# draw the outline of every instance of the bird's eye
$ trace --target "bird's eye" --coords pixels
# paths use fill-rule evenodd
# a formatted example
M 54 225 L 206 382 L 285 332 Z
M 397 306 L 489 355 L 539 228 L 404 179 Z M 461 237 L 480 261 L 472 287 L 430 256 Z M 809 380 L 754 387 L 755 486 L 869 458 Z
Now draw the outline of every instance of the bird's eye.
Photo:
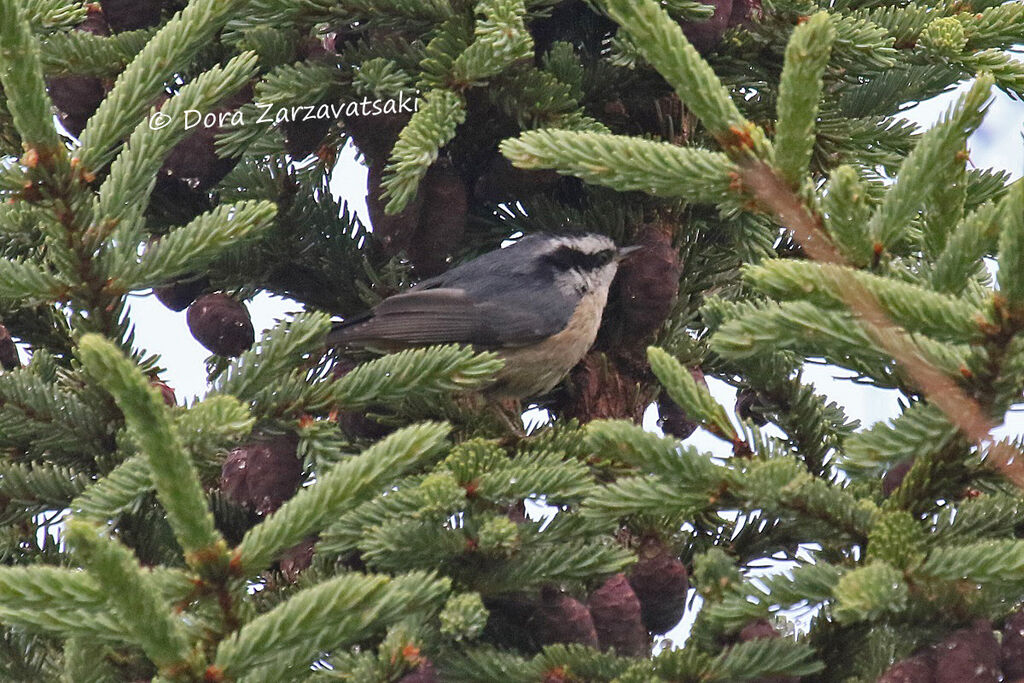
M 567 270 L 574 269 L 582 271 L 595 270 L 609 263 L 615 255 L 615 251 L 610 249 L 602 250 L 595 252 L 584 252 L 568 246 L 562 246 L 548 254 L 545 258 L 551 265 L 560 270 Z

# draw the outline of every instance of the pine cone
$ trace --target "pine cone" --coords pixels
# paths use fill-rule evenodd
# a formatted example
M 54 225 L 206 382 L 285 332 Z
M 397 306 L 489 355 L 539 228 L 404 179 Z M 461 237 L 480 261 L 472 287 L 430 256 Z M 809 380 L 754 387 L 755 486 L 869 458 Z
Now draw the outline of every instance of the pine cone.
M 628 419 L 639 424 L 649 400 L 642 395 L 638 381 L 620 368 L 616 362 L 605 353 L 596 350 L 590 352 L 570 373 L 569 390 L 559 395 L 556 411 L 567 418 L 573 418 L 585 423 L 598 419 Z
M 281 126 L 284 137 L 284 147 L 287 153 L 295 160 L 300 160 L 304 159 L 316 151 L 335 122 L 328 118 L 313 118 L 307 121 L 302 120 L 285 122 Z
M 1007 618 L 1003 628 L 1001 655 L 1003 673 L 1005 681 L 1015 681 L 1019 679 L 1024 679 L 1024 608 L 1015 612 Z
M 638 562 L 629 570 L 628 579 L 640 603 L 642 621 L 647 630 L 655 634 L 664 634 L 679 623 L 685 610 L 685 600 L 689 586 L 687 569 L 676 555 L 659 539 L 649 537 L 642 540 L 637 550 Z
M 103 12 L 111 28 L 116 32 L 140 29 L 155 25 L 159 22 L 164 2 L 160 0 L 100 0 Z
M 935 683 L 934 662 L 931 653 L 926 651 L 906 658 L 895 663 L 879 677 L 877 683 Z
M 419 192 L 399 214 L 390 215 L 385 213 L 386 200 L 382 199 L 383 191 L 381 183 L 385 162 L 381 160 L 370 165 L 368 170 L 366 203 L 373 231 L 373 237 L 381 246 L 386 254 L 393 256 L 401 252 L 408 252 L 409 246 L 418 227 L 423 203 L 423 193 Z
M 201 277 L 183 280 L 152 289 L 155 296 L 167 309 L 179 312 L 187 308 L 204 292 L 209 288 L 210 284 L 208 277 Z
M 613 576 L 591 594 L 588 604 L 602 651 L 614 648 L 617 654 L 621 656 L 644 657 L 649 655 L 650 645 L 649 636 L 642 622 L 640 602 L 624 574 L 620 573 Z
M 682 22 L 683 32 L 696 49 L 703 55 L 711 52 L 717 47 L 729 25 L 733 10 L 733 0 L 714 0 L 708 3 L 715 7 L 714 14 L 708 19 L 701 21 Z
M 540 644 L 545 645 L 560 643 L 577 643 L 596 648 L 598 644 L 598 638 L 593 619 L 586 606 L 574 598 L 553 588 L 546 587 L 542 591 L 540 604 L 530 623 L 530 627 L 535 633 Z
M 742 419 L 749 420 L 760 426 L 767 424 L 767 419 L 759 409 L 763 405 L 756 391 L 749 388 L 743 388 L 738 391 L 734 408 L 737 415 Z
M 0 325 L 0 366 L 5 370 L 12 370 L 21 367 L 19 353 L 16 345 L 9 331 L 4 325 Z
M 392 432 L 393 429 L 371 418 L 366 415 L 367 409 L 358 410 L 336 410 L 334 414 L 337 422 L 342 431 L 350 438 L 378 439 Z M 338 358 L 333 365 L 332 371 L 334 378 L 341 378 L 353 370 L 358 364 L 349 358 Z
M 398 683 L 441 683 L 432 661 L 424 659 L 415 670 L 403 676 Z
M 747 624 L 739 632 L 737 637 L 740 642 L 747 642 L 764 638 L 778 638 L 780 635 L 772 623 L 765 619 L 758 619 Z
M 301 461 L 297 455 L 298 436 L 292 434 L 258 437 L 255 441 L 231 451 L 222 468 L 220 487 L 226 497 L 245 508 L 261 514 L 269 514 L 278 508 L 295 493 L 302 481 L 303 470 Z
M 419 275 L 429 277 L 439 274 L 448 268 L 448 258 L 461 242 L 465 232 L 468 209 L 468 195 L 464 181 L 447 158 L 441 158 L 429 168 L 417 191 L 423 198 L 418 223 L 409 245 L 408 256 Z
M 51 77 L 47 82 L 49 92 L 52 102 L 59 111 L 59 118 L 66 129 L 76 137 L 80 135 L 87 122 L 104 98 L 108 90 L 100 78 L 89 76 L 72 76 Z M 102 36 L 109 36 L 110 30 L 106 20 L 101 12 L 90 10 L 85 20 L 75 30 Z
M 495 154 L 478 177 L 473 187 L 473 196 L 479 201 L 491 204 L 497 204 L 506 201 L 523 199 L 542 192 L 558 184 L 561 178 L 555 170 L 528 170 L 516 168 L 502 154 Z
M 633 347 L 648 339 L 662 327 L 671 312 L 677 298 L 679 279 L 682 271 L 678 253 L 672 242 L 673 225 L 667 224 L 652 224 L 641 228 L 634 243 L 644 248 L 623 261 L 619 268 L 609 298 L 616 315 L 606 317 L 616 329 L 605 326 L 598 344 L 603 348 Z
M 1000 662 L 1000 646 L 989 623 L 984 621 L 979 621 L 974 626 L 956 631 L 934 646 L 935 660 L 935 683 L 995 683 L 1001 679 Z
M 697 428 L 698 424 L 692 421 L 682 408 L 671 399 L 666 393 L 662 392 L 657 401 L 659 412 L 658 424 L 665 433 L 682 440 L 688 438 Z
M 728 23 L 728 27 L 748 27 L 754 22 L 760 20 L 763 15 L 761 0 L 733 0 L 731 12 Z
M 191 180 L 196 187 L 203 189 L 211 188 L 218 183 L 237 165 L 239 158 L 222 158 L 218 155 L 215 145 L 216 137 L 221 131 L 221 125 L 208 126 L 201 121 L 188 136 L 175 145 L 165 159 L 162 170 L 178 178 Z M 204 119 L 210 116 L 219 117 L 224 114 L 230 114 L 252 99 L 254 92 L 250 84 L 245 88 L 224 100 L 218 108 L 211 111 Z
M 913 458 L 895 464 L 890 470 L 886 472 L 882 479 L 882 489 L 884 496 L 888 497 L 901 485 L 906 475 L 911 468 L 914 462 Z
M 746 642 L 766 638 L 779 638 L 781 636 L 771 622 L 765 619 L 759 619 L 749 623 L 741 629 L 737 636 L 738 642 Z M 799 677 L 781 676 L 764 676 L 751 679 L 751 683 L 799 683 Z
M 187 310 L 187 324 L 194 338 L 213 353 L 223 356 L 236 357 L 251 347 L 254 342 L 254 331 L 248 311 L 244 304 L 222 293 L 202 295 Z
M 313 556 L 316 537 L 309 537 L 285 551 L 278 562 L 279 569 L 286 579 L 293 582 L 297 579 L 299 574 L 311 565 Z
M 658 398 L 659 416 L 658 424 L 666 434 L 674 436 L 679 439 L 687 439 L 699 425 L 690 419 L 683 409 L 670 398 L 667 393 L 662 392 Z M 691 375 L 697 383 L 707 387 L 707 383 L 702 369 L 698 366 L 689 368 Z

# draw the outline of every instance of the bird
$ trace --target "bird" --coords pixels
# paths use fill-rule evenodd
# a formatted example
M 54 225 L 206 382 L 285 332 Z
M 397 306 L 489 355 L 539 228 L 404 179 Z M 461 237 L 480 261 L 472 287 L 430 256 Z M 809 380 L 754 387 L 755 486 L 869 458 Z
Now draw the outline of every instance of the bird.
M 609 237 L 591 232 L 561 234 L 530 234 L 503 248 L 496 249 L 424 281 L 403 292 L 385 298 L 367 314 L 336 323 L 327 337 L 328 345 L 391 351 L 437 344 L 464 343 L 478 350 L 495 351 L 505 364 L 482 394 L 498 401 L 517 400 L 542 395 L 554 388 L 585 355 L 596 339 L 612 282 L 620 262 L 640 246 L 619 248 Z

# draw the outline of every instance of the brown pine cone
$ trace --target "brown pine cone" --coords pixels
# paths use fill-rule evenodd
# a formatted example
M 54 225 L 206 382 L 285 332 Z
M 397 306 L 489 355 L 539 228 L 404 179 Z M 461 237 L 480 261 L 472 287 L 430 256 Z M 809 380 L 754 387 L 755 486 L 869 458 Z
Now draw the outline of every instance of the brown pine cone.
M 619 656 L 646 657 L 650 652 L 650 638 L 642 622 L 640 602 L 624 574 L 620 573 L 611 577 L 599 588 L 592 593 L 588 601 L 588 605 L 602 650 L 613 648 Z
M 879 677 L 877 683 L 935 683 L 934 663 L 931 653 L 926 651 L 906 658 L 895 663 Z
M 690 419 L 683 409 L 670 398 L 666 393 L 662 392 L 657 401 L 659 412 L 658 424 L 665 433 L 682 440 L 687 438 L 697 429 L 698 424 Z
M 647 630 L 655 634 L 663 634 L 678 624 L 684 613 L 686 596 L 689 588 L 687 569 L 676 555 L 660 539 L 649 537 L 642 540 L 637 550 L 638 562 L 629 570 L 628 579 L 640 603 L 642 621 Z
M 777 638 L 781 636 L 771 622 L 765 619 L 759 619 L 746 624 L 739 632 L 737 637 L 740 642 L 747 642 L 754 640 L 765 638 Z
M 731 11 L 728 23 L 728 27 L 748 27 L 754 22 L 759 21 L 763 14 L 761 0 L 733 0 Z
M 155 25 L 159 22 L 164 4 L 163 0 L 100 0 L 103 12 L 111 28 L 116 32 L 140 29 Z
M 542 591 L 540 604 L 530 623 L 530 627 L 534 629 L 539 643 L 545 645 L 560 643 L 577 643 L 598 648 L 598 638 L 593 619 L 586 606 L 574 598 L 556 589 L 546 587 Z
M 0 366 L 5 370 L 12 370 L 21 367 L 19 353 L 16 345 L 9 331 L 4 325 L 0 324 Z
M 662 392 L 658 398 L 659 416 L 658 424 L 666 434 L 672 435 L 679 439 L 687 439 L 699 425 L 690 419 L 683 409 L 670 398 L 667 393 Z M 698 366 L 689 368 L 691 375 L 696 382 L 707 388 L 707 382 L 701 368 Z
M 226 497 L 245 508 L 261 514 L 268 514 L 276 510 L 295 493 L 302 481 L 303 470 L 302 462 L 297 455 L 298 437 L 294 434 L 266 435 L 259 437 L 249 444 L 236 448 L 229 454 L 222 468 L 220 487 Z
M 756 391 L 749 388 L 742 388 L 737 393 L 734 409 L 737 415 L 742 419 L 749 420 L 760 426 L 767 424 L 767 419 L 759 408 L 763 405 Z
M 701 21 L 693 21 L 681 23 L 685 35 L 697 50 L 702 54 L 707 54 L 714 50 L 721 41 L 722 37 L 729 25 L 733 10 L 734 0 L 714 0 L 706 4 L 712 4 L 715 9 L 714 14 L 708 19 Z
M 367 408 L 350 410 L 335 410 L 333 415 L 342 431 L 350 438 L 378 439 L 390 433 L 393 429 L 380 423 L 366 415 Z M 334 378 L 340 378 L 352 371 L 359 364 L 347 358 L 338 358 L 333 365 L 332 371 Z
M 882 489 L 884 496 L 888 497 L 901 485 L 906 475 L 911 468 L 914 462 L 913 457 L 896 464 L 890 470 L 886 472 L 882 479 Z
M 673 225 L 665 223 L 647 225 L 640 230 L 633 243 L 643 248 L 625 259 L 619 267 L 610 295 L 611 306 L 617 314 L 609 319 L 616 322 L 617 330 L 604 329 L 600 342 L 606 348 L 611 345 L 617 348 L 635 346 L 654 335 L 664 324 L 671 312 L 677 298 L 679 280 L 682 270 L 678 252 L 672 243 Z
M 516 168 L 503 155 L 495 153 L 473 185 L 473 196 L 479 201 L 491 204 L 498 204 L 505 201 L 527 198 L 551 188 L 559 182 L 560 177 L 555 170 L 529 170 Z
M 66 129 L 75 136 L 79 136 L 90 118 L 106 95 L 108 89 L 99 77 L 70 75 L 51 78 L 47 82 L 49 92 L 52 102 L 59 111 L 59 118 Z M 90 10 L 85 20 L 75 30 L 107 37 L 110 33 L 108 24 L 102 12 L 95 10 Z
M 565 401 L 559 396 L 557 412 L 564 417 L 578 419 L 582 424 L 597 419 L 628 419 L 639 424 L 650 398 L 642 394 L 637 378 L 632 377 L 604 352 L 595 350 L 587 354 L 581 362 L 571 371 L 568 391 L 564 392 Z
M 287 580 L 294 582 L 300 573 L 311 565 L 313 556 L 316 537 L 309 537 L 285 551 L 278 562 L 278 566 L 281 572 Z
M 206 276 L 175 282 L 159 287 L 154 287 L 153 292 L 158 301 L 170 310 L 178 312 L 184 310 L 209 288 L 210 284 Z
M 387 255 L 394 256 L 401 252 L 407 252 L 418 227 L 423 204 L 423 193 L 419 191 L 402 212 L 395 214 L 388 214 L 384 211 L 387 201 L 383 197 L 382 177 L 386 161 L 382 160 L 370 164 L 367 177 L 367 189 L 366 202 L 375 241 L 379 243 Z
M 221 131 L 220 121 L 224 116 L 224 124 L 229 123 L 231 115 L 244 104 L 252 100 L 254 93 L 251 83 L 241 90 L 223 101 L 220 106 L 204 116 L 191 132 L 172 149 L 165 159 L 162 170 L 178 178 L 190 180 L 197 188 L 208 189 L 216 185 L 237 165 L 239 158 L 221 158 L 215 148 L 216 137 Z M 214 121 L 216 125 L 207 125 L 207 121 Z
M 422 195 L 422 204 L 417 227 L 410 241 L 407 254 L 418 274 L 427 277 L 436 275 L 448 269 L 449 265 L 448 259 L 460 244 L 465 233 L 468 210 L 468 195 L 465 183 L 448 158 L 441 158 L 429 168 L 418 189 L 418 195 Z
M 955 631 L 934 647 L 936 683 L 997 683 L 1001 678 L 1000 662 L 1001 656 L 999 643 L 989 623 L 984 621 L 979 621 L 971 627 Z
M 254 342 L 254 331 L 248 311 L 244 304 L 222 293 L 202 295 L 188 307 L 187 324 L 194 338 L 213 353 L 228 357 L 236 357 L 251 347 Z
M 1015 612 L 1006 619 L 1002 633 L 1001 659 L 1004 677 L 1005 681 L 1015 681 L 1019 679 L 1024 679 L 1024 608 Z
M 440 683 L 440 679 L 432 662 L 428 660 L 424 659 L 415 670 L 408 673 L 401 678 L 398 683 Z

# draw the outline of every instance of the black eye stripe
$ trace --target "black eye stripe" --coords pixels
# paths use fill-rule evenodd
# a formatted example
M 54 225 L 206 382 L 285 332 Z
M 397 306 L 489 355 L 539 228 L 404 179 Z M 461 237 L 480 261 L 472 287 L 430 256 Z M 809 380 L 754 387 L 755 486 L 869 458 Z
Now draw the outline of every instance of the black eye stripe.
M 545 257 L 548 262 L 557 268 L 564 270 L 575 269 L 584 271 L 597 269 L 607 264 L 614 258 L 616 251 L 612 249 L 606 249 L 595 252 L 584 252 L 569 246 L 560 246 Z

